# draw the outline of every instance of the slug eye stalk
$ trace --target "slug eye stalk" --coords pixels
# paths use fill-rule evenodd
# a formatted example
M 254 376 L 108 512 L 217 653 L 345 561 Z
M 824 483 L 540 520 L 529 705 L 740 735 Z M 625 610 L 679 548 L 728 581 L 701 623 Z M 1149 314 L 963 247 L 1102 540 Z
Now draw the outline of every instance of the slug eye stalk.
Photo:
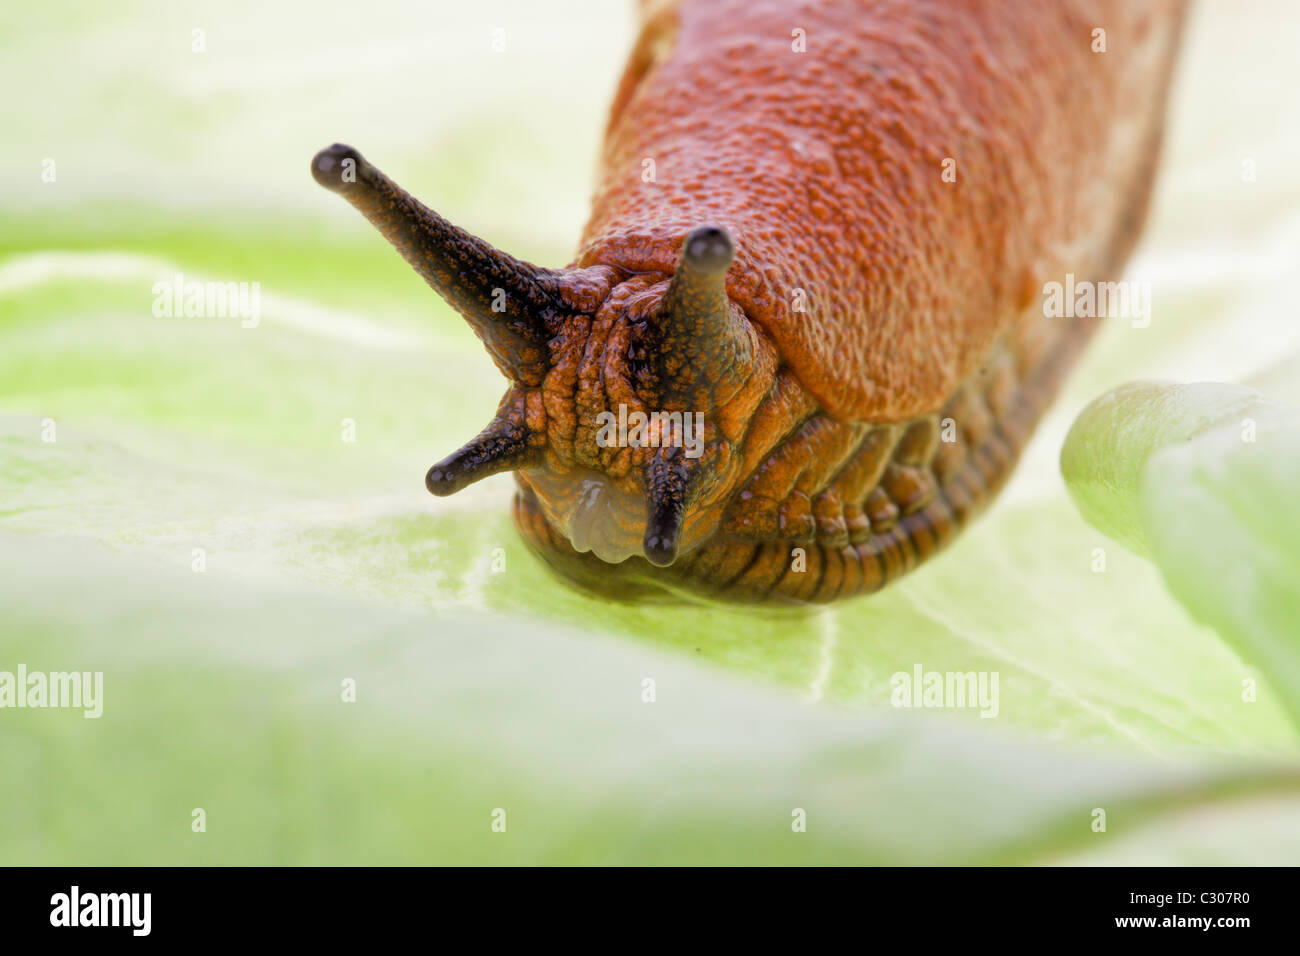
M 453 225 L 403 190 L 350 146 L 335 144 L 320 151 L 312 160 L 311 173 L 319 185 L 342 196 L 375 226 L 431 288 L 464 317 L 485 344 L 495 363 L 511 382 L 524 387 L 539 387 L 549 365 L 547 347 L 553 325 L 562 319 L 563 306 L 553 290 L 558 273 L 520 261 Z
M 322 186 L 342 196 L 372 224 L 435 291 L 466 319 L 485 344 L 496 365 L 514 385 L 524 388 L 539 387 L 549 367 L 548 345 L 552 326 L 563 319 L 563 309 L 551 285 L 559 274 L 521 262 L 447 221 L 396 185 L 352 147 L 337 143 L 318 152 L 311 162 L 312 177 Z M 434 495 L 447 496 L 487 476 L 539 462 L 545 436 L 531 436 L 526 425 L 521 393 L 513 389 L 490 424 L 467 444 L 432 467 L 426 475 L 426 488 Z
M 752 360 L 751 341 L 741 316 L 731 303 L 726 290 L 726 273 L 735 256 L 734 242 L 725 228 L 704 224 L 687 235 L 660 312 L 661 335 L 658 366 L 661 383 L 661 400 L 667 405 L 688 407 L 705 399 L 712 401 L 722 384 L 733 387 L 744 379 L 744 370 Z

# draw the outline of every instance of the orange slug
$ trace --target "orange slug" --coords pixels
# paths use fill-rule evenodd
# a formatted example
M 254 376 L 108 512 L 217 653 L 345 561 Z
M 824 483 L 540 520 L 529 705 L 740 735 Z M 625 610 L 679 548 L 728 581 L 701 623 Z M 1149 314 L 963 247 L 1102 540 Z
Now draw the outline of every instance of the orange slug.
M 614 98 L 591 217 L 574 263 L 556 271 L 519 261 L 437 216 L 347 146 L 335 144 L 313 158 L 313 176 L 366 215 L 429 285 L 469 321 L 510 385 L 492 422 L 468 444 L 429 469 L 425 485 L 440 497 L 502 470 L 516 473 L 515 521 L 533 551 L 580 586 L 634 599 L 689 591 L 735 601 L 819 602 L 878 590 L 944 546 L 995 494 L 1098 320 L 1049 316 L 1042 290 L 1068 274 L 1089 281 L 1116 281 L 1144 220 L 1161 139 L 1164 108 L 1185 9 L 1179 0 L 648 0 L 639 38 Z

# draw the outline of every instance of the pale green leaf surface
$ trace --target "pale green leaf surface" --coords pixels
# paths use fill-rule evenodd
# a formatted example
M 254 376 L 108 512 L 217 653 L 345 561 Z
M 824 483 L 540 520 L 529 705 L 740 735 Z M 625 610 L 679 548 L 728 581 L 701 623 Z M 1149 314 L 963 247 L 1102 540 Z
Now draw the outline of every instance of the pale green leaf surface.
M 21 637 L 8 643 L 34 669 L 72 661 L 105 674 L 103 717 L 34 710 L 5 713 L 6 773 L 0 792 L 6 862 L 181 863 L 480 862 L 1034 862 L 1137 836 L 1169 812 L 1228 812 L 1263 793 L 1300 813 L 1300 773 L 1277 765 L 1178 766 L 1021 742 L 1008 735 L 903 712 L 852 715 L 794 700 L 670 654 L 535 621 L 527 629 L 497 615 L 428 615 L 214 571 L 197 575 L 86 543 L 0 538 L 0 577 L 25 599 L 8 619 Z M 191 808 L 207 811 L 207 833 L 189 831 Z M 344 677 L 357 681 L 357 703 L 339 701 Z M 656 680 L 656 702 L 641 702 L 642 680 Z M 491 812 L 506 810 L 506 833 L 491 831 Z M 807 833 L 790 830 L 795 809 L 806 811 Z M 1106 811 L 1106 834 L 1091 829 L 1097 807 Z M 1251 852 L 1256 861 L 1280 859 L 1273 848 Z M 94 582 L 93 601 L 68 592 Z

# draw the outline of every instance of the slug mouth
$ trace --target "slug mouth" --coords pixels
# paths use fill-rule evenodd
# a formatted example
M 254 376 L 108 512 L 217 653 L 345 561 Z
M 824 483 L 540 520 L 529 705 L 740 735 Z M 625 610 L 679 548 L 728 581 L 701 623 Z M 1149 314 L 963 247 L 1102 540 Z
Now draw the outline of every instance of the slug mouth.
M 584 469 L 559 475 L 547 469 L 528 469 L 516 473 L 521 495 L 546 523 L 551 533 L 563 537 L 575 552 L 591 554 L 608 564 L 619 564 L 633 557 L 642 557 L 654 564 L 671 564 L 678 552 L 689 553 L 708 537 L 708 531 L 691 511 L 686 514 L 669 560 L 655 561 L 655 544 L 647 542 L 647 498 L 644 491 L 628 489 L 622 482 L 593 470 Z
M 645 496 L 629 493 L 605 476 L 593 471 L 560 477 L 542 469 L 518 473 L 517 478 L 552 529 L 565 537 L 575 551 L 591 553 L 606 563 L 617 564 L 643 552 L 642 531 L 645 519 Z

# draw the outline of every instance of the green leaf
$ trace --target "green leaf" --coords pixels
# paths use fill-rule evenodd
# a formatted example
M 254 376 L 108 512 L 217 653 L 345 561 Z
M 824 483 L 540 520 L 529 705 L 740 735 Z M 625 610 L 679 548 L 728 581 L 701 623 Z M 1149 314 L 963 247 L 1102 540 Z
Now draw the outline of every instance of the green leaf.
M 1062 452 L 1062 469 L 1079 510 L 1097 527 L 1155 562 L 1169 589 L 1199 620 L 1208 624 L 1264 672 L 1294 719 L 1300 723 L 1300 538 L 1300 408 L 1270 401 L 1253 389 L 1228 384 L 1198 383 L 1189 385 L 1138 383 L 1120 387 L 1098 399 L 1079 416 Z
M 1169 814 L 1238 814 L 1266 796 L 1292 818 L 1300 809 L 1300 772 L 1279 765 L 1175 766 L 1030 743 L 903 710 L 860 716 L 819 708 L 668 653 L 552 625 L 456 612 L 428 615 L 251 579 L 215 566 L 197 574 L 93 545 L 0 535 L 0 580 L 18 601 L 6 650 L 33 669 L 84 669 L 104 673 L 103 715 L 27 710 L 2 713 L 7 777 L 0 798 L 4 858 L 12 863 L 604 863 L 818 863 L 1037 862 L 1075 853 L 1104 854 L 1146 840 Z M 1283 847 L 1269 841 L 1243 850 L 1214 837 L 1206 850 L 1256 862 L 1282 862 Z M 191 813 L 200 807 L 206 815 L 206 833 L 191 832 Z M 342 701 L 343 680 L 355 680 L 356 703 Z M 491 829 L 497 809 L 505 810 L 506 832 Z

